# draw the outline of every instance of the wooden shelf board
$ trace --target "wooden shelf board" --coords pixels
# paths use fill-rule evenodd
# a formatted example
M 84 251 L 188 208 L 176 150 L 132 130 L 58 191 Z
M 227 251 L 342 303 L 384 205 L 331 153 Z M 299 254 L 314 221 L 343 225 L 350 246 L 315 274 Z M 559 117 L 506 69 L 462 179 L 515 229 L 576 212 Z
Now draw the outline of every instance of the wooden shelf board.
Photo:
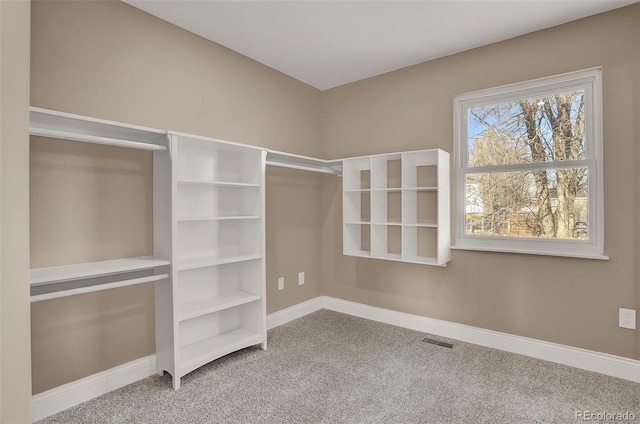
M 266 165 L 271 165 L 303 170 L 332 174 L 341 175 L 343 164 L 342 160 L 325 160 L 304 156 L 288 153 L 272 150 L 267 150 L 266 161 Z
M 417 223 L 407 223 L 403 224 L 404 226 L 411 227 L 417 227 L 434 228 L 438 228 L 438 224 L 435 222 L 421 222 Z
M 360 257 L 365 257 L 369 258 L 372 257 L 371 252 L 369 251 L 360 250 L 356 251 L 346 252 L 343 253 L 344 255 Z
M 369 225 L 372 223 L 369 221 L 346 221 L 348 222 L 344 222 L 344 224 L 349 225 Z
M 252 183 L 237 182 L 221 181 L 214 181 L 196 180 L 178 179 L 177 181 L 180 186 L 180 184 L 189 185 L 206 185 L 218 187 L 244 188 L 253 187 L 260 187 L 260 184 Z
M 168 142 L 166 131 L 84 116 L 34 107 L 30 107 L 30 134 L 39 136 L 91 143 L 150 150 L 166 151 Z
M 230 263 L 240 262 L 261 259 L 263 255 L 256 254 L 251 255 L 241 255 L 229 257 L 209 257 L 185 258 L 178 260 L 176 266 L 178 271 L 220 265 Z
M 345 189 L 344 192 L 347 193 L 356 193 L 369 192 L 372 190 L 370 189 Z
M 245 220 L 258 219 L 261 217 L 257 215 L 243 215 L 241 216 L 206 216 L 202 217 L 194 216 L 186 216 L 178 217 L 177 221 L 181 222 L 200 221 L 212 221 L 235 220 Z
M 51 267 L 30 269 L 30 285 L 38 285 L 102 276 L 133 271 L 138 271 L 163 266 L 170 265 L 170 261 L 151 257 L 142 257 L 138 258 L 129 258 L 76 264 Z
M 215 336 L 198 342 L 181 347 L 179 354 L 179 375 L 183 376 L 205 364 L 223 356 L 243 348 L 258 344 L 264 341 L 262 336 L 244 328 L 238 328 L 238 329 Z
M 207 298 L 182 304 L 178 308 L 178 316 L 180 321 L 186 320 L 238 306 L 255 301 L 261 300 L 260 296 L 240 291 L 233 293 L 235 294 Z
M 410 191 L 438 191 L 438 187 L 406 187 L 408 188 L 403 188 L 403 190 Z
M 433 257 L 413 256 L 415 257 L 406 257 L 402 260 L 405 262 L 415 263 L 420 264 L 424 264 L 440 266 L 445 266 L 445 264 L 442 264 L 438 263 L 437 258 Z

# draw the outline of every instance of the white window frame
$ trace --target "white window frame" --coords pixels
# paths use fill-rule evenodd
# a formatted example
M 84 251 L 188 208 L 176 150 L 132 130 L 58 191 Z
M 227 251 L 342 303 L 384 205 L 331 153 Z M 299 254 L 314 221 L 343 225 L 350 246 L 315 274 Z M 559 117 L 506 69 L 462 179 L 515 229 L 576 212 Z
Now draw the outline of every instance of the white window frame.
M 604 229 L 602 121 L 602 68 L 599 67 L 462 94 L 454 97 L 454 165 L 455 169 L 454 196 L 454 249 L 476 250 L 601 259 L 609 259 L 603 254 Z M 481 170 L 485 172 L 496 172 L 566 168 L 567 167 L 587 167 L 589 180 L 588 193 L 588 238 L 584 240 L 573 240 L 478 236 L 465 234 L 465 211 L 466 175 Z M 468 110 L 476 106 L 552 94 L 576 89 L 585 89 L 585 159 L 579 160 L 478 167 L 468 167 Z

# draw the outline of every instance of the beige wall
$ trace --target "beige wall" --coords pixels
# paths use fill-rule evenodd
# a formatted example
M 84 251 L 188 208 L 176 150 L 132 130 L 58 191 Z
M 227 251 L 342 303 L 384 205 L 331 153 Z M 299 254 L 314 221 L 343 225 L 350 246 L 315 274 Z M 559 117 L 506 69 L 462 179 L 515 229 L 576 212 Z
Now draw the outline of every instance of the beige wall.
M 32 6 L 32 54 L 31 105 L 147 126 L 209 136 L 312 156 L 320 153 L 321 94 L 318 90 L 120 2 L 34 2 Z M 31 250 L 33 267 L 152 254 L 151 153 L 36 138 L 31 142 Z M 33 390 L 34 394 L 154 352 L 153 291 L 151 284 L 37 303 L 32 306 Z M 318 257 L 321 239 L 319 220 L 320 177 L 311 173 L 267 168 L 267 259 L 268 285 L 267 306 L 269 313 L 316 296 L 321 292 Z M 285 276 L 288 284 L 284 291 L 275 291 L 276 281 L 272 276 Z M 292 285 L 300 270 L 308 273 L 305 286 Z
M 321 209 L 322 176 L 316 173 L 275 167 L 267 167 L 266 178 L 266 245 L 267 313 L 272 313 L 316 297 L 322 295 L 321 265 L 322 222 Z M 285 290 L 277 291 L 277 277 L 285 277 Z M 298 285 L 298 272 L 305 272 L 305 285 Z
M 0 388 L 0 423 L 30 423 L 31 391 L 30 373 L 29 302 L 28 279 L 29 262 L 28 189 L 29 182 L 28 163 L 29 48 L 30 32 L 30 2 L 6 2 L 0 3 L 0 204 Z
M 638 216 L 640 192 L 638 166 L 640 75 L 640 4 L 407 68 L 323 92 L 324 103 L 322 136 L 323 154 L 330 158 L 438 147 L 453 153 L 452 103 L 455 94 L 603 65 L 605 220 L 605 250 L 612 260 L 602 261 L 453 250 L 451 264 L 443 268 L 346 257 L 341 255 L 341 186 L 339 181 L 326 179 L 323 188 L 323 204 L 327 218 L 323 239 L 323 277 L 326 295 L 382 307 L 632 358 L 640 359 L 640 339 L 638 332 L 618 328 L 618 307 L 640 308 L 640 285 Z

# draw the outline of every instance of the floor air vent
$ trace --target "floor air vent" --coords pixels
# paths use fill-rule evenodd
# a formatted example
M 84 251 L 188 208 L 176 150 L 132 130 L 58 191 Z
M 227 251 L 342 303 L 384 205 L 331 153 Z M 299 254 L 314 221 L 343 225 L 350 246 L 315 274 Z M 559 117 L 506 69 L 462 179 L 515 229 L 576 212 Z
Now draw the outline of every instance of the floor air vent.
M 428 343 L 443 347 L 450 349 L 453 347 L 453 344 L 451 343 L 440 341 L 433 339 L 429 338 L 425 338 L 421 341 Z

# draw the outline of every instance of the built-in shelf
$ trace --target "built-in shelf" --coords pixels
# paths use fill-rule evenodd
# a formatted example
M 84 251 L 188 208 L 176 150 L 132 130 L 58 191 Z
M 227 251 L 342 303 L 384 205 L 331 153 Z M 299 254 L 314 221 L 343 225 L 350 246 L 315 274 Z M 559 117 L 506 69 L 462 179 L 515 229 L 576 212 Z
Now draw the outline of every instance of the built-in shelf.
M 263 255 L 257 254 L 250 255 L 244 255 L 225 257 L 220 257 L 212 256 L 183 259 L 179 259 L 176 264 L 177 271 L 199 268 L 214 266 L 233 263 L 257 260 L 261 259 Z
M 155 268 L 163 266 L 170 265 L 170 261 L 151 257 L 141 257 L 139 258 L 131 258 L 75 264 L 42 268 L 31 269 L 30 274 L 30 283 L 32 286 L 74 280 L 90 278 Z
M 355 250 L 354 252 L 353 250 L 349 256 L 353 256 L 370 258 L 371 256 L 371 252 L 369 251 L 359 250 Z
M 180 375 L 184 375 L 215 359 L 246 347 L 261 343 L 264 339 L 263 335 L 244 328 L 239 328 L 232 331 L 227 332 L 181 347 L 179 355 L 180 359 L 180 364 L 179 371 Z
M 303 170 L 338 175 L 342 175 L 342 160 L 325 160 L 273 150 L 267 150 L 266 163 L 268 165 Z
M 171 166 L 171 186 L 175 187 L 171 220 L 173 230 L 172 251 L 173 291 L 164 295 L 173 302 L 167 309 L 172 311 L 172 320 L 164 335 L 168 343 L 159 369 L 172 370 L 173 386 L 178 390 L 182 376 L 222 356 L 251 345 L 260 344 L 266 349 L 266 322 L 264 240 L 264 176 L 266 152 L 261 148 L 183 134 L 170 132 L 171 151 L 174 157 Z
M 437 228 L 439 223 L 435 222 L 422 222 L 420 223 L 404 223 L 401 225 L 408 227 L 418 227 L 433 228 Z
M 231 187 L 235 188 L 254 187 L 260 187 L 260 184 L 239 182 L 223 181 L 217 181 L 195 180 L 190 180 L 182 179 L 177 181 L 178 184 L 193 185 L 205 185 L 219 187 Z
M 260 300 L 262 298 L 256 295 L 240 291 L 234 292 L 236 293 L 220 296 L 216 296 L 195 301 L 179 305 L 178 310 L 178 319 L 182 321 L 195 318 L 204 315 L 217 312 L 226 309 L 242 305 L 248 303 Z
M 436 187 L 408 187 L 402 189 L 404 190 L 411 191 L 409 190 L 418 191 L 436 191 L 439 189 Z
M 166 151 L 168 142 L 167 133 L 168 132 L 139 126 L 114 122 L 105 120 L 35 107 L 30 107 L 30 135 L 84 142 L 122 147 L 156 151 Z
M 216 217 L 206 216 L 201 217 L 197 216 L 193 216 L 179 217 L 178 216 L 177 221 L 181 222 L 196 221 L 209 221 L 242 220 L 250 220 L 259 219 L 262 217 L 252 215 L 244 216 L 238 215 L 240 216 L 214 216 Z

